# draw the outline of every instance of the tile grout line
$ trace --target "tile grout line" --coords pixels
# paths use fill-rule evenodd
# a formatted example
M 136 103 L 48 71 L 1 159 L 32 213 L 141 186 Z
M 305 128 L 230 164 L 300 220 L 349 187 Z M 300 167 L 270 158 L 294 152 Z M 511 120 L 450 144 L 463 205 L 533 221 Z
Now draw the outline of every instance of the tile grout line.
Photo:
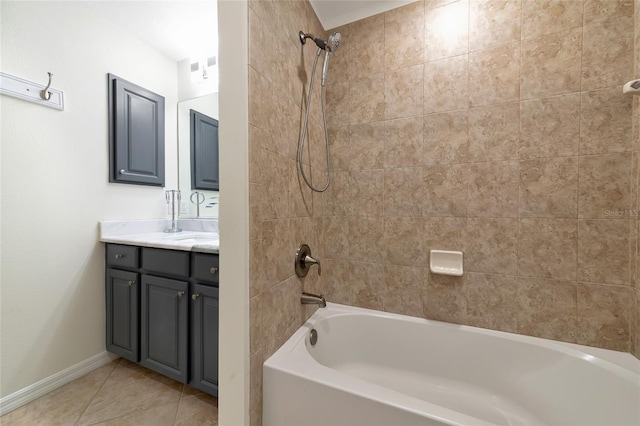
M 178 416 L 180 410 L 180 406 L 182 402 L 183 397 L 186 384 L 183 384 L 180 396 L 178 400 L 178 405 L 177 403 L 176 411 L 174 416 L 173 425 L 175 426 L 177 422 Z
M 122 359 L 121 357 L 116 364 L 105 378 L 102 384 L 101 385 L 85 406 L 80 413 L 79 417 L 77 419 L 74 423 L 74 425 L 78 425 L 84 414 L 95 398 L 100 392 L 113 373 L 118 367 L 119 366 Z

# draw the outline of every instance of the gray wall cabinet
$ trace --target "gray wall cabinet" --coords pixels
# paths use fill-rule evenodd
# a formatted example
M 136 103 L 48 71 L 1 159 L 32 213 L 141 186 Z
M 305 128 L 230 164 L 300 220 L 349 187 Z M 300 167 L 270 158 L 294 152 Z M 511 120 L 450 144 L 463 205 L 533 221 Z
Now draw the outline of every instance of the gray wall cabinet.
M 165 117 L 165 101 L 163 97 L 112 74 L 108 74 L 109 126 L 110 157 L 109 182 L 159 186 L 164 186 L 165 176 L 165 137 L 164 133 Z
M 191 183 L 192 189 L 213 190 L 219 190 L 219 159 L 218 155 L 219 141 L 218 128 L 219 124 L 218 120 L 205 115 L 191 108 L 190 115 L 191 161 Z
M 218 395 L 218 339 L 219 303 L 218 292 L 219 262 L 218 255 L 115 244 L 106 244 L 106 274 L 107 350 L 176 380 L 213 395 Z

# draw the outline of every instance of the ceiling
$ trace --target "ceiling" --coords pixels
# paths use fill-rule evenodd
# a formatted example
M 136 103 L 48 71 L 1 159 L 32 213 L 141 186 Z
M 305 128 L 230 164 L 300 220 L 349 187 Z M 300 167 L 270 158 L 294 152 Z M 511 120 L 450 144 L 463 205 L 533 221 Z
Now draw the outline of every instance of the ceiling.
M 217 54 L 218 37 L 217 32 L 217 4 L 216 0 L 206 1 L 183 0 L 119 1 L 85 1 L 81 3 L 102 17 L 113 22 L 131 33 L 135 36 L 176 61 L 198 56 Z M 417 0 L 309 0 L 324 28 L 330 29 L 410 3 Z
M 217 3 L 212 1 L 173 0 L 167 1 L 115 1 L 86 1 L 82 3 L 104 18 L 115 23 L 146 43 L 165 54 L 176 61 L 180 61 L 191 57 L 217 54 L 218 37 L 217 32 Z
M 380 13 L 417 1 L 415 0 L 309 0 L 312 6 L 325 30 L 334 28 Z

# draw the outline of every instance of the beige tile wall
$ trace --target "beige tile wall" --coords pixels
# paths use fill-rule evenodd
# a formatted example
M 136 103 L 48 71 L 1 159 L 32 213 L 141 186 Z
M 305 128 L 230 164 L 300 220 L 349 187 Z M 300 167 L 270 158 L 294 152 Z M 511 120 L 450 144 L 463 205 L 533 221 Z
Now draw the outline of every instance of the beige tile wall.
M 637 281 L 638 273 L 637 269 L 635 274 L 636 282 L 635 313 L 635 321 L 632 321 L 631 344 L 632 352 L 634 352 L 636 357 L 640 359 L 640 285 Z M 638 158 L 640 146 L 640 96 L 635 96 L 633 108 L 633 139 L 634 153 L 636 161 L 635 166 L 636 166 L 635 173 L 640 174 L 638 168 Z M 635 58 L 634 62 L 635 70 L 634 78 L 640 78 L 640 0 L 634 0 L 635 20 L 635 37 L 634 48 Z M 637 232 L 631 236 L 636 239 L 636 245 L 640 244 L 637 231 L 640 229 L 640 222 L 637 222 L 638 227 L 634 229 Z M 636 249 L 636 266 L 640 269 L 640 250 Z M 638 203 L 640 209 L 640 200 L 636 192 L 636 199 L 631 201 Z
M 296 33 L 300 30 L 325 35 L 308 1 L 256 1 L 249 1 L 250 200 L 251 424 L 260 426 L 262 405 L 262 364 L 314 310 L 298 303 L 301 291 L 324 293 L 332 301 L 434 319 L 632 352 L 640 356 L 640 287 L 636 287 L 639 224 L 633 214 L 638 207 L 638 162 L 640 143 L 640 103 L 621 95 L 620 85 L 640 73 L 640 32 L 633 19 L 639 22 L 640 0 L 488 0 L 424 0 L 338 28 L 344 40 L 330 64 L 327 95 L 331 148 L 332 184 L 325 194 L 314 194 L 302 182 L 295 162 L 306 88 L 316 48 L 310 42 L 302 49 Z M 323 184 L 323 138 L 317 85 L 310 120 L 311 146 L 303 155 L 317 185 Z M 430 249 L 463 250 L 467 274 L 458 278 L 430 274 L 428 267 Z M 323 277 L 312 274 L 302 281 L 293 274 L 292 256 L 300 242 L 307 242 L 323 264 Z
M 640 143 L 633 135 L 633 116 L 637 134 L 639 111 L 634 115 L 632 98 L 622 96 L 620 86 L 634 76 L 634 2 L 609 0 L 532 1 L 424 0 L 338 28 L 345 42 L 335 57 L 348 57 L 348 61 L 331 64 L 328 99 L 332 140 L 332 163 L 335 179 L 324 200 L 324 252 L 328 299 L 334 301 L 429 318 L 637 353 L 638 321 L 636 274 L 637 151 Z M 461 278 L 433 275 L 428 271 L 429 249 L 464 250 L 466 274 Z
M 324 260 L 322 196 L 315 195 L 302 182 L 296 166 L 297 144 L 306 90 L 317 48 L 310 40 L 303 48 L 298 37 L 298 31 L 302 30 L 323 37 L 325 33 L 307 1 L 249 1 L 249 55 L 250 191 L 250 346 L 251 384 L 250 407 L 251 425 L 260 425 L 262 408 L 262 364 L 306 319 L 313 310 L 300 304 L 301 291 L 324 293 L 323 282 L 314 271 L 302 281 L 294 274 L 293 257 L 299 244 L 304 241 L 310 245 L 314 256 Z M 309 125 L 311 151 L 305 150 L 304 160 L 317 187 L 324 183 L 323 170 L 325 158 L 322 137 L 319 83 L 314 89 Z M 337 66 L 346 61 L 344 56 L 330 63 Z M 318 84 L 322 65 L 320 60 L 316 77 Z M 337 200 L 334 206 L 337 211 L 343 207 Z

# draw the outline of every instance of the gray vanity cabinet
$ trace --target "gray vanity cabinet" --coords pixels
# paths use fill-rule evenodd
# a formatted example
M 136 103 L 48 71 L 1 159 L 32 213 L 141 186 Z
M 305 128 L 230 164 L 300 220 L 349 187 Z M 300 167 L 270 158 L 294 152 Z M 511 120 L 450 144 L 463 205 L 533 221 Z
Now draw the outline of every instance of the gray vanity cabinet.
M 140 363 L 144 366 L 183 383 L 187 383 L 188 329 L 188 282 L 169 279 L 143 274 L 141 284 L 141 358 Z
M 159 373 L 213 395 L 218 394 L 218 323 L 219 319 L 218 276 L 218 255 L 113 244 L 107 244 L 107 272 L 106 276 L 107 298 L 107 350 L 120 355 Z
M 106 323 L 107 340 L 106 344 L 107 350 L 133 362 L 139 362 L 139 337 L 138 333 L 139 327 L 139 274 L 122 270 L 107 268 L 106 273 L 106 292 L 107 314 Z
M 200 390 L 214 395 L 218 394 L 218 364 L 210 362 L 211 359 L 218 359 L 219 325 L 219 257 L 200 253 L 192 253 L 191 273 L 194 280 L 191 295 L 191 372 L 189 384 Z

